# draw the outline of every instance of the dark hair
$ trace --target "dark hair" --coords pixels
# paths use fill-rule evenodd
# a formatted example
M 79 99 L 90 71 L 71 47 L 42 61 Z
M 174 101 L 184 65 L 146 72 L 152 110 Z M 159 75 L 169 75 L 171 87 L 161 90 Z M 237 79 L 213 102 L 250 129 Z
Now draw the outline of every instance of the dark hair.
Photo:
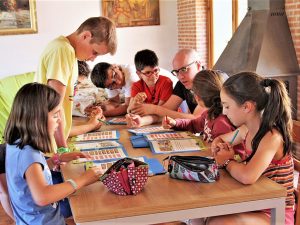
M 88 64 L 84 61 L 79 61 L 78 59 L 78 74 L 81 76 L 87 77 L 88 79 L 90 72 L 91 72 L 89 67 Z
M 91 17 L 82 23 L 79 27 L 76 32 L 78 34 L 82 33 L 84 31 L 90 31 L 92 35 L 91 43 L 97 43 L 97 44 L 101 43 L 105 43 L 107 46 L 109 51 L 112 55 L 116 52 L 117 46 L 117 41 L 116 28 L 113 22 L 109 19 L 105 17 Z
M 157 56 L 154 51 L 147 49 L 139 51 L 135 54 L 134 61 L 136 69 L 136 70 L 140 71 L 144 69 L 147 66 L 151 67 L 155 67 L 158 66 L 158 61 L 159 61 Z
M 28 83 L 21 88 L 16 94 L 4 133 L 5 141 L 9 144 L 16 144 L 21 150 L 25 145 L 29 145 L 32 147 L 45 153 L 52 152 L 51 138 L 48 132 L 48 113 L 60 104 L 60 95 L 52 88 L 46 85 L 38 83 Z
M 267 132 L 272 131 L 272 129 L 277 129 L 282 136 L 284 145 L 284 155 L 290 152 L 292 140 L 291 139 L 292 122 L 291 113 L 291 103 L 285 86 L 283 82 L 279 80 L 269 78 L 265 79 L 255 73 L 249 72 L 242 72 L 228 78 L 225 82 L 223 86 L 224 91 L 229 95 L 240 105 L 250 100 L 256 104 L 256 109 L 258 112 L 262 112 L 262 117 L 259 129 L 252 141 L 252 153 L 247 159 L 248 162 L 255 153 L 261 140 Z
M 210 120 L 215 118 L 219 116 L 222 112 L 222 107 L 220 97 L 220 93 L 222 86 L 222 81 L 221 74 L 216 71 L 212 70 L 203 70 L 199 72 L 198 72 L 194 78 L 193 80 L 193 84 L 192 91 L 199 97 L 200 97 L 204 104 L 208 109 L 208 117 Z
M 95 86 L 101 88 L 105 88 L 105 83 L 107 79 L 108 75 L 108 70 L 111 66 L 111 64 L 105 62 L 101 62 L 101 63 L 96 64 L 93 69 L 91 73 L 91 80 Z

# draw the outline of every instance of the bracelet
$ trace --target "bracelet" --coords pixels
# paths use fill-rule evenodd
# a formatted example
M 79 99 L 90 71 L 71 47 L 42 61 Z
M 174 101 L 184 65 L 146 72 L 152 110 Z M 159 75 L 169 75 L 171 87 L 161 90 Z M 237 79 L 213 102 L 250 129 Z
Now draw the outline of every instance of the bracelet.
M 56 153 L 56 154 L 53 155 L 51 159 L 52 159 L 52 162 L 54 166 L 53 169 L 53 171 L 60 171 L 60 162 L 61 164 L 59 157 L 60 155 Z
M 233 161 L 233 159 L 229 159 L 225 161 L 223 165 L 223 169 L 224 167 L 226 170 L 226 168 L 231 161 Z
M 66 153 L 70 152 L 70 149 L 69 148 L 61 147 L 57 149 L 57 152 L 60 154 Z
M 75 192 L 76 190 L 77 192 L 78 186 L 74 180 L 73 179 L 69 179 L 65 181 L 68 182 L 72 185 L 72 186 Z

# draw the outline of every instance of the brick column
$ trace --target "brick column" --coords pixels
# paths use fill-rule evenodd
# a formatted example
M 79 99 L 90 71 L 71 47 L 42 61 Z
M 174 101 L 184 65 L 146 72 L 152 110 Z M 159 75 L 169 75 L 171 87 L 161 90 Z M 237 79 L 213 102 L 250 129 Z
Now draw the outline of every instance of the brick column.
M 177 0 L 178 32 L 178 41 L 179 49 L 188 48 L 192 48 L 198 51 L 200 55 L 201 59 L 201 63 L 206 67 L 208 62 L 208 46 L 207 23 L 207 0 L 203 1 L 195 0 Z
M 300 4 L 299 0 L 285 0 L 285 4 L 286 12 L 293 40 L 299 66 L 300 66 Z M 298 110 L 297 115 L 297 120 L 300 120 L 300 80 L 298 76 L 297 100 L 297 106 Z

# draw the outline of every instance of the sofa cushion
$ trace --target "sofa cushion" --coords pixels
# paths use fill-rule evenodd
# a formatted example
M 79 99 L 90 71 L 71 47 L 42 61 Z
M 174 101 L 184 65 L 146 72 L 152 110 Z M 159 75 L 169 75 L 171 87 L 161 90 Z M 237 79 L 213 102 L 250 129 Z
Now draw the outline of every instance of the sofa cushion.
M 12 76 L 6 77 L 0 80 L 0 143 L 4 142 L 3 141 L 3 136 L 6 123 L 11 109 L 14 98 L 17 92 L 24 84 L 28 83 L 33 82 L 34 78 L 34 72 L 30 72 L 28 73 L 20 74 Z

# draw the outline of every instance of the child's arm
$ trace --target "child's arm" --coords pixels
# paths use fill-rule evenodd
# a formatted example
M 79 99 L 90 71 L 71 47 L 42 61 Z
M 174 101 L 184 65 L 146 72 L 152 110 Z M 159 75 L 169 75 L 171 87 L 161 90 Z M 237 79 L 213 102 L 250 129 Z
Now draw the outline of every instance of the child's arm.
M 66 138 L 64 133 L 65 123 L 62 119 L 57 130 L 55 133 L 55 140 L 58 147 L 67 147 L 67 145 Z M 47 84 L 54 89 L 61 95 L 60 101 L 61 106 L 65 97 L 66 90 L 66 86 L 63 85 L 60 81 L 56 80 L 49 80 Z M 60 114 L 61 118 L 64 118 L 64 110 L 62 106 L 61 108 Z
M 152 124 L 158 122 L 158 117 L 154 115 L 149 115 L 142 117 L 141 117 L 138 115 L 130 114 L 128 114 L 126 115 L 127 127 L 132 128 L 140 127 L 143 126 Z
M 130 101 L 130 97 L 125 97 L 125 103 L 116 105 L 113 107 L 109 109 L 108 110 L 108 107 L 106 111 L 104 108 L 103 115 L 107 117 L 112 116 L 117 116 L 126 114 L 128 106 Z
M 102 109 L 101 112 L 95 114 L 91 113 L 90 117 L 87 123 L 85 124 L 74 126 L 72 126 L 69 136 L 70 137 L 76 136 L 82 134 L 95 130 L 100 129 L 102 125 L 102 122 L 100 122 L 105 120 L 105 118 L 102 113 Z
M 203 111 L 203 109 L 198 106 L 195 109 L 193 114 L 178 112 L 178 108 L 182 102 L 183 102 L 181 98 L 175 95 L 172 95 L 164 105 L 160 106 L 161 105 L 146 104 L 136 105 L 131 111 L 132 113 L 141 115 L 141 116 L 145 115 L 149 115 L 153 114 L 157 115 L 161 117 L 166 116 L 166 115 L 173 118 L 177 118 L 194 119 L 201 115 Z
M 259 178 L 269 165 L 272 160 L 273 159 L 277 160 L 282 159 L 283 155 L 283 142 L 282 137 L 278 131 L 274 130 L 273 129 L 273 133 L 269 131 L 262 139 L 258 147 L 256 152 L 250 161 L 246 164 L 242 163 L 238 163 L 234 161 L 229 162 L 226 168 L 233 178 L 244 184 L 252 184 L 256 182 L 258 178 Z M 216 159 L 219 164 L 221 164 L 228 160 L 228 151 L 221 151 L 216 154 Z M 230 151 L 233 152 L 233 150 Z
M 101 174 L 101 170 L 97 167 L 92 168 L 86 171 L 81 175 L 73 180 L 77 186 L 76 190 L 71 183 L 67 181 L 62 183 L 53 185 L 49 185 L 46 181 L 42 170 L 42 166 L 38 163 L 34 163 L 30 166 L 29 166 L 25 173 L 25 177 L 29 187 L 31 193 L 34 200 L 36 204 L 40 206 L 44 206 L 60 200 L 68 196 L 73 193 L 78 189 L 90 184 L 96 182 Z
M 1 173 L 3 174 L 0 174 L 0 200 L 3 208 L 6 213 L 14 220 L 14 217 L 12 209 L 10 204 L 10 200 L 7 187 L 6 177 L 5 173 Z
M 176 126 L 176 120 L 173 119 L 173 118 L 166 116 L 164 116 L 162 120 L 162 126 L 163 128 L 167 129 L 174 128 L 172 127 Z

